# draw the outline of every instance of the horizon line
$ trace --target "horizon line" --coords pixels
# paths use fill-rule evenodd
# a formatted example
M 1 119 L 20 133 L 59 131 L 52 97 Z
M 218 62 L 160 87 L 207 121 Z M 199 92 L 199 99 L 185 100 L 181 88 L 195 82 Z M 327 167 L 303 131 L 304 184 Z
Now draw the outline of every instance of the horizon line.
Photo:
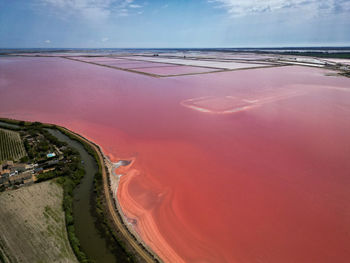
M 254 46 L 256 47 L 251 46 L 243 47 L 245 46 L 235 47 L 0 47 L 0 49 L 16 50 L 17 49 L 75 49 L 80 50 L 85 49 L 89 50 L 90 49 L 280 49 L 284 48 L 282 49 L 292 48 L 290 49 L 299 48 L 301 49 L 306 48 L 350 48 L 350 44 L 348 45 L 337 45 L 331 46 L 327 45 L 323 46 L 319 45 L 306 46 L 302 45 L 290 46 Z

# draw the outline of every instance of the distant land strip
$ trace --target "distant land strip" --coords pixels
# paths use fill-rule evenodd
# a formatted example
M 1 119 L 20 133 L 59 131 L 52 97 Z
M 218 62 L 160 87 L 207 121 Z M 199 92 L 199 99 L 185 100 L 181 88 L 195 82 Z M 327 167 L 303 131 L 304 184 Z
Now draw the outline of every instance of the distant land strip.
M 120 68 L 120 67 L 103 64 L 96 62 L 86 61 L 75 58 L 73 57 L 63 56 L 59 58 L 63 58 L 71 60 L 95 65 L 114 69 L 119 70 L 146 75 L 151 77 L 162 78 L 169 77 L 184 76 L 193 75 L 208 74 L 222 72 L 236 71 L 247 70 L 264 68 L 268 68 L 286 66 L 290 66 L 289 64 L 279 63 L 272 64 L 267 66 L 255 67 L 238 68 L 234 69 L 222 69 L 210 67 L 186 65 L 187 66 L 192 67 L 203 68 L 218 69 L 213 71 L 212 71 L 185 73 L 180 74 L 160 75 L 158 74 L 148 73 L 141 71 L 133 69 Z M 181 66 L 185 66 L 184 65 L 168 63 L 163 63 L 165 64 L 169 64 Z M 265 64 L 260 63 L 260 64 L 265 65 Z M 132 60 L 135 61 L 139 61 L 137 60 Z M 248 61 L 247 64 L 249 64 Z

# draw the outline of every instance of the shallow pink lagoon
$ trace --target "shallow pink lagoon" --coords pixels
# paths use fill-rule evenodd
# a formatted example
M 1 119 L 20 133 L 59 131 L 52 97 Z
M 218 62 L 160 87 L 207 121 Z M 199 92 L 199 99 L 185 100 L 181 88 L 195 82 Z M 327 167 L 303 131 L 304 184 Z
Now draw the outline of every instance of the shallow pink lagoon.
M 0 58 L 0 116 L 61 124 L 82 134 L 100 145 L 113 161 L 130 158 L 135 161 L 122 178 L 118 194 L 124 213 L 138 222 L 133 226 L 147 244 L 167 262 L 306 262 L 350 262 L 350 78 L 324 76 L 327 71 L 302 67 L 282 67 L 165 78 L 156 78 L 60 58 Z

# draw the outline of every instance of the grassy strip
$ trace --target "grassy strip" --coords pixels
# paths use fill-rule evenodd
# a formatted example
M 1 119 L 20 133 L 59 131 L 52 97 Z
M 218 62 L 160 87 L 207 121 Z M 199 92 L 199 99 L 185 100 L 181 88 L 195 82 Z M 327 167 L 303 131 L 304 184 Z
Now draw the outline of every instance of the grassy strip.
M 1 239 L 0 242 L 0 263 L 12 263 L 13 261 L 14 260 L 10 258 L 10 257 L 6 251 L 6 249 L 2 243 L 1 245 Z
M 76 186 L 80 183 L 80 180 L 85 176 L 85 171 L 81 168 L 80 168 L 69 176 L 59 177 L 56 182 L 62 186 L 63 190 L 63 209 L 65 213 L 65 220 L 70 244 L 79 262 L 83 262 L 86 263 L 90 262 L 85 253 L 81 249 L 80 243 L 78 239 L 75 234 L 74 220 L 73 213 L 73 191 Z
M 1 251 L 0 252 L 0 261 L 1 263 L 5 263 L 5 259 Z
M 96 173 L 94 179 L 94 195 L 95 209 L 95 213 L 97 220 L 97 226 L 104 236 L 109 244 L 117 244 L 124 254 L 127 262 L 137 262 L 133 254 L 129 252 L 125 243 L 122 239 L 120 239 L 111 226 L 108 217 L 106 210 L 106 204 L 103 186 L 102 173 Z M 117 247 L 114 245 L 112 248 L 113 250 Z

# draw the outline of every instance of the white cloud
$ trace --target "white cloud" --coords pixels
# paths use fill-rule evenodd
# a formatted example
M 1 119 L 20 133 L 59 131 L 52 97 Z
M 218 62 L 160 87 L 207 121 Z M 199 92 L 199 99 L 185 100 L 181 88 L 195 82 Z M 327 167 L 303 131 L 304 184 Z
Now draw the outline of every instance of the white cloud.
M 106 42 L 110 39 L 107 37 L 105 37 L 101 39 L 102 42 Z
M 52 42 L 50 40 L 46 40 L 44 41 L 46 44 L 50 44 Z
M 228 12 L 233 16 L 244 16 L 253 14 L 284 11 L 287 10 L 303 11 L 310 12 L 308 15 L 318 13 L 333 12 L 337 13 L 346 11 L 350 11 L 350 0 L 207 0 L 211 3 L 216 3 L 220 7 L 226 8 Z
M 124 8 L 122 9 L 118 12 L 118 16 L 128 16 L 129 14 L 128 9 Z
M 37 0 L 46 7 L 52 8 L 52 11 L 58 14 L 63 18 L 68 17 L 66 16 L 76 15 L 88 20 L 90 20 L 94 22 L 98 21 L 102 21 L 108 18 L 112 13 L 117 15 L 126 16 L 128 15 L 126 8 L 140 8 L 141 6 L 133 4 L 134 0 Z
M 137 4 L 130 4 L 129 7 L 132 8 L 142 8 L 142 6 Z

